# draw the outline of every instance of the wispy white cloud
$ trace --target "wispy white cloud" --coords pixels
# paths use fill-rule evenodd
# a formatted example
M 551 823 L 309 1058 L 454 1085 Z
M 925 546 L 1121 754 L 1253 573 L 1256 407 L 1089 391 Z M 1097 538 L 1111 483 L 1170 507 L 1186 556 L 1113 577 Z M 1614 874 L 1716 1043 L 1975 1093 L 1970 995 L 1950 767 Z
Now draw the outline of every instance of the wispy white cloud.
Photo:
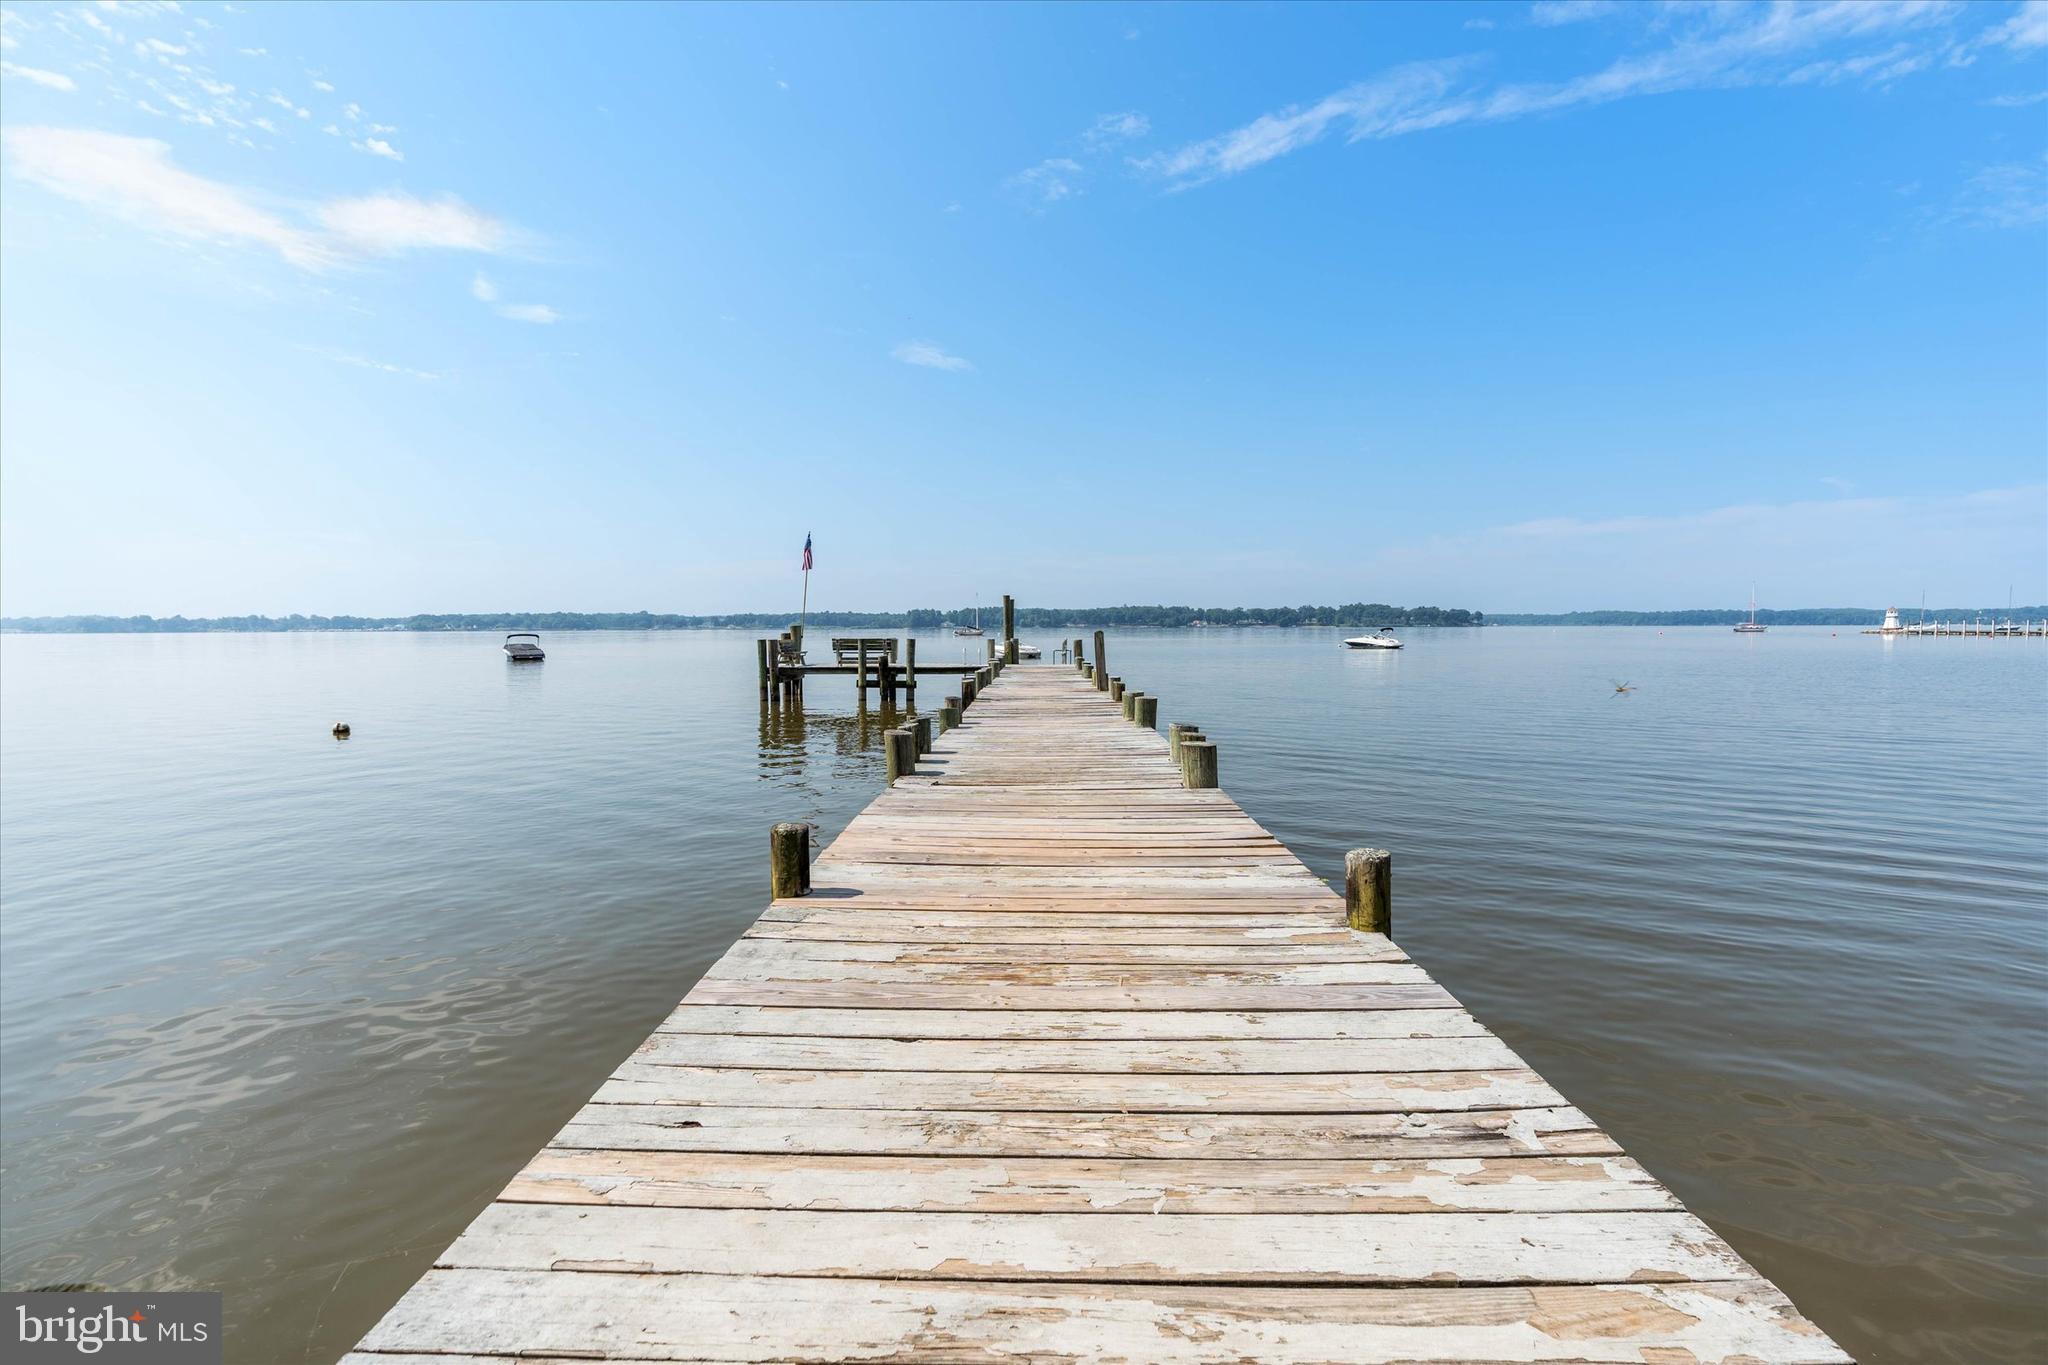
M 507 248 L 512 236 L 504 222 L 474 209 L 451 195 L 429 202 L 396 191 L 328 202 L 317 211 L 320 221 L 336 239 L 360 252 L 390 256 L 420 249 L 446 249 L 493 253 Z
M 1080 193 L 1079 183 L 1085 171 L 1079 162 L 1066 156 L 1048 159 L 1031 168 L 1013 175 L 1006 183 L 1010 190 L 1028 201 L 1041 205 L 1058 202 Z
M 1986 34 L 1987 41 L 2019 50 L 2028 50 L 2048 46 L 2048 0 L 2024 0 L 2019 10 L 2003 23 Z
M 266 48 L 259 47 L 253 48 L 237 48 L 238 55 L 250 58 L 263 58 L 269 55 Z
M 1997 108 L 2021 108 L 2048 101 L 2048 90 L 2023 94 L 2010 94 L 1993 97 L 1982 102 L 1987 106 Z
M 1555 27 L 1603 18 L 1619 12 L 1621 6 L 1614 0 L 1537 0 L 1530 6 L 1529 17 L 1531 22 L 1540 27 Z
M 418 250 L 450 250 L 491 253 L 507 249 L 515 237 L 508 225 L 449 196 L 427 201 L 397 192 L 331 200 L 300 212 L 318 226 L 295 221 L 288 210 L 244 189 L 210 180 L 177 167 L 164 141 L 85 130 L 24 126 L 5 130 L 5 144 L 14 173 L 30 183 L 161 234 L 186 239 L 265 247 L 300 269 L 320 271 L 366 257 L 399 255 Z
M 2011 162 L 1980 167 L 1971 174 L 1949 209 L 1939 215 L 1939 220 L 1986 228 L 2013 228 L 2048 223 L 2048 167 L 2041 163 Z
M 1599 71 L 1559 82 L 1488 84 L 1477 77 L 1478 66 L 1466 58 L 1422 62 L 1391 68 L 1309 104 L 1263 115 L 1240 128 L 1132 163 L 1179 190 L 1243 172 L 1342 131 L 1347 141 L 1390 138 L 1453 125 L 1503 121 L 1661 93 L 1856 77 L 1877 83 L 1927 66 L 1943 45 L 1931 37 L 1961 12 L 1945 0 L 1900 0 L 1884 4 L 1832 0 L 1809 5 L 1780 4 L 1757 8 L 1711 7 L 1661 47 L 1618 59 Z M 1900 47 L 1902 38 L 1929 36 L 1919 45 Z M 1675 23 L 1694 12 L 1676 11 Z
M 404 162 L 404 155 L 387 141 L 374 137 L 368 137 L 352 144 L 359 149 L 374 155 L 395 161 Z
M 1150 120 L 1143 114 L 1132 110 L 1100 115 L 1079 137 L 1077 151 L 1090 165 L 1071 155 L 1054 156 L 1009 177 L 1002 186 L 1008 194 L 1041 212 L 1045 207 L 1080 195 L 1091 168 L 1116 148 L 1150 134 Z
M 1448 101 L 1456 79 L 1469 63 L 1461 58 L 1402 65 L 1337 92 L 1305 108 L 1293 107 L 1260 117 L 1233 131 L 1136 161 L 1138 166 L 1182 188 L 1242 172 L 1321 140 L 1334 127 L 1347 127 L 1349 140 L 1393 136 L 1469 116 L 1469 108 Z
M 188 54 L 189 48 L 177 45 L 164 40 L 152 37 L 137 43 L 135 49 L 138 55 L 183 56 Z
M 313 271 L 334 265 L 336 252 L 318 236 L 261 207 L 243 192 L 181 170 L 171 163 L 169 146 L 159 140 L 80 130 L 25 127 L 5 130 L 5 144 L 17 174 L 48 190 L 165 234 L 190 239 L 256 244 L 271 248 L 291 264 Z
M 445 377 L 442 373 L 424 371 L 379 360 L 352 353 L 334 351 L 322 352 L 337 363 L 359 368 L 408 377 L 423 381 L 436 381 Z
M 971 362 L 962 357 L 948 353 L 940 346 L 929 341 L 914 340 L 901 343 L 891 350 L 892 357 L 905 364 L 948 371 L 968 371 L 974 368 Z
M 1127 112 L 1102 115 L 1083 135 L 1083 142 L 1092 149 L 1099 149 L 1146 136 L 1150 130 L 1150 122 L 1143 113 Z
M 513 303 L 501 302 L 501 290 L 494 280 L 479 271 L 473 278 L 470 289 L 471 296 L 479 302 L 492 306 L 498 315 L 509 320 L 533 324 L 553 324 L 561 319 L 561 314 L 550 305 L 535 303 Z
M 333 93 L 336 88 L 333 84 L 323 79 L 316 77 L 311 80 L 312 88 L 323 93 Z
M 545 304 L 508 304 L 500 306 L 497 310 L 501 316 L 511 320 L 539 324 L 552 324 L 560 319 L 560 314 L 556 310 Z
M 0 61 L 0 75 L 21 79 L 46 88 L 70 93 L 76 90 L 76 83 L 72 78 L 61 73 L 19 65 L 12 62 Z

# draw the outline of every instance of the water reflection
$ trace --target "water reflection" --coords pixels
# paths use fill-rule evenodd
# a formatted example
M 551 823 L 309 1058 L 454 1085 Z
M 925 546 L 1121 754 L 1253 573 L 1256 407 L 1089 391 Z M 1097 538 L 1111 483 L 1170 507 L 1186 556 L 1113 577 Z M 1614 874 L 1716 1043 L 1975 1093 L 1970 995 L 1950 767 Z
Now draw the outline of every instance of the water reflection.
M 759 777 L 805 790 L 811 785 L 813 764 L 821 764 L 828 780 L 837 781 L 874 768 L 887 731 L 913 722 L 920 714 L 915 704 L 869 703 L 859 696 L 851 711 L 836 711 L 807 706 L 800 699 L 790 703 L 765 698 L 759 705 L 758 727 Z

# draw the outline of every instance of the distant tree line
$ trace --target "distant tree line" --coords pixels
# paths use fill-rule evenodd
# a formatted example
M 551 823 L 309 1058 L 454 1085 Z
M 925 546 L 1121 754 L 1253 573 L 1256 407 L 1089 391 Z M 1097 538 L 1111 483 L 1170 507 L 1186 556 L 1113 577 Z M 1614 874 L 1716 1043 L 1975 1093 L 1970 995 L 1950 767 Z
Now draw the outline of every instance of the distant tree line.
M 745 613 L 693 615 L 647 613 L 514 612 L 373 617 L 341 615 L 242 616 L 209 618 L 86 615 L 0 618 L 0 630 L 27 633 L 168 633 L 332 631 L 415 631 L 419 632 L 549 630 L 781 629 L 795 619 L 794 613 Z M 1484 614 L 1466 609 L 1351 603 L 1340 606 L 1244 607 L 1128 606 L 1104 608 L 1022 608 L 1017 612 L 1019 628 L 1322 626 L 1476 626 L 1485 624 Z M 976 608 L 941 609 L 923 608 L 900 612 L 811 612 L 807 619 L 812 629 L 937 629 L 976 621 Z M 978 614 L 982 626 L 993 634 L 1001 631 L 1000 607 L 982 607 Z
M 1750 617 L 1746 609 L 1700 609 L 1669 611 L 1587 611 L 1564 613 L 1496 613 L 1488 619 L 1492 625 L 1654 626 L 1731 626 Z M 1881 624 L 1885 610 L 1869 608 L 1758 609 L 1755 617 L 1760 624 L 1873 626 Z M 1928 608 L 1927 620 L 2024 619 L 2048 618 L 2048 607 L 2037 605 L 2007 608 Z M 1901 615 L 1909 624 L 1919 619 L 1920 608 L 1901 609 Z

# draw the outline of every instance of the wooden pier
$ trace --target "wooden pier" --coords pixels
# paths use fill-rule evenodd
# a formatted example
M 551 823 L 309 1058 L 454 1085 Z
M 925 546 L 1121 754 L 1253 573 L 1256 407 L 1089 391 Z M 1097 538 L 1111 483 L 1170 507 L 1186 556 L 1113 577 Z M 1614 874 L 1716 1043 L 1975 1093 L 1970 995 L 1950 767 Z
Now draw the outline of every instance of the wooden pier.
M 1099 637 L 1092 664 L 1002 667 L 961 707 L 948 697 L 946 734 L 891 744 L 895 781 L 810 865 L 796 826 L 777 827 L 776 900 L 361 1343 L 348 1365 L 445 1365 L 545 1361 L 1428 1361 L 1841 1362 L 1848 1358 L 1710 1230 L 1378 931 L 1390 926 L 1388 855 L 1362 850 L 1348 868 L 1346 903 L 1216 787 L 1217 745 L 1184 721 L 1168 739 L 1142 723 L 1145 695 L 1102 674 Z

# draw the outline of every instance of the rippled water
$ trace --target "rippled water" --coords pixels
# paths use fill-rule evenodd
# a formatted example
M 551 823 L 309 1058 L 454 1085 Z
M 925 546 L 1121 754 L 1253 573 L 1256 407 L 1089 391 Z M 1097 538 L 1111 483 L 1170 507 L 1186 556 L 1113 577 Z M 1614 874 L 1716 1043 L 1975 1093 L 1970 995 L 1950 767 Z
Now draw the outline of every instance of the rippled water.
M 805 716 L 769 717 L 755 695 L 752 639 L 724 633 L 555 634 L 546 665 L 508 667 L 490 637 L 436 635 L 8 637 L 0 647 L 0 1281 L 224 1288 L 233 1361 L 335 1360 L 761 909 L 768 823 L 811 818 L 832 834 L 878 789 L 880 713 L 856 714 L 848 679 L 814 681 Z M 1532 629 L 1408 632 L 1402 653 L 1347 653 L 1322 631 L 1114 632 L 1111 670 L 1162 696 L 1162 720 L 1196 719 L 1219 744 L 1224 786 L 1322 874 L 1339 875 L 1344 848 L 1371 842 L 1396 850 L 1396 936 L 1435 974 L 1865 1361 L 1977 1361 L 2048 1356 L 2048 875 L 2048 647 L 2036 640 L 1878 640 L 1850 632 Z M 959 656 L 958 640 L 922 639 L 926 661 Z

